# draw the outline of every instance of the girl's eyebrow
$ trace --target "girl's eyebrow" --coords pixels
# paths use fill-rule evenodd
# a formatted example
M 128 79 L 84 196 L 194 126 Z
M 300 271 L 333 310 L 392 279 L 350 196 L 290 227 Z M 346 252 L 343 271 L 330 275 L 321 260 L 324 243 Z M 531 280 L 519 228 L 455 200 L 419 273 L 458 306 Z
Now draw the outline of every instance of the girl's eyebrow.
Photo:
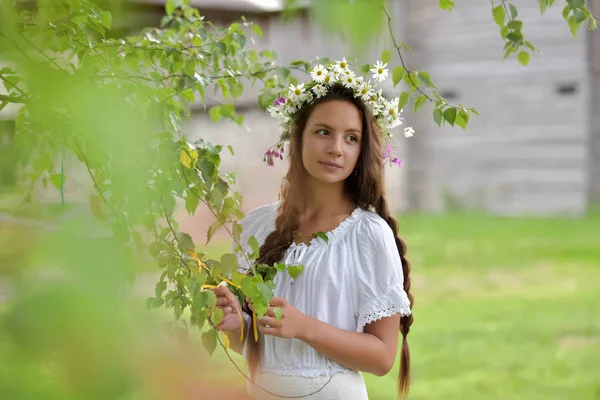
M 330 130 L 333 130 L 333 128 L 328 125 L 324 123 L 314 123 L 313 126 L 320 126 Z M 354 128 L 350 128 L 345 131 L 347 133 L 348 133 L 352 132 L 361 134 L 363 133 L 359 130 Z

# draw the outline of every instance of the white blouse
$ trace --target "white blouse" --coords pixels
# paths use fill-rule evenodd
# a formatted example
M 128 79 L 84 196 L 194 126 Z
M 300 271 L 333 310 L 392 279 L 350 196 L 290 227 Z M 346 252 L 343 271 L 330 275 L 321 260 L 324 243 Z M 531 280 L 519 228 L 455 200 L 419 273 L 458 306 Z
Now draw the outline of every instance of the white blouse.
M 391 228 L 379 215 L 373 212 L 358 208 L 334 229 L 327 233 L 328 243 L 320 238 L 312 239 L 310 246 L 292 244 L 287 250 L 282 261 L 287 264 L 304 264 L 304 270 L 296 279 L 292 279 L 287 272 L 277 274 L 274 280 L 276 286 L 275 295 L 283 298 L 303 313 L 339 328 L 363 333 L 365 325 L 380 319 L 400 313 L 403 317 L 411 313 L 409 300 L 403 288 L 402 264 Z M 349 370 L 324 356 L 300 339 L 286 339 L 259 333 L 261 356 L 259 371 L 291 376 L 315 377 Z M 260 245 L 274 229 L 279 202 L 260 207 L 248 213 L 241 223 L 243 229 L 241 241 L 246 251 L 250 251 L 246 245 L 250 236 L 254 236 Z M 241 270 L 247 271 L 248 265 L 243 256 L 238 254 Z M 250 330 L 249 340 L 254 340 Z

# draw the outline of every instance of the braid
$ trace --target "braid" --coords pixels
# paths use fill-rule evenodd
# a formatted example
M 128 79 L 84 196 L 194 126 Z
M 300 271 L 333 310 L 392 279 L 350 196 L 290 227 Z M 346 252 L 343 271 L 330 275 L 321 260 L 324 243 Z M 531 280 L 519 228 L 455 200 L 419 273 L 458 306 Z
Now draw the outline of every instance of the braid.
M 411 286 L 410 273 L 410 264 L 406 258 L 406 244 L 398 235 L 398 221 L 390 214 L 387 202 L 382 193 L 376 205 L 376 212 L 385 220 L 392 230 L 394 234 L 397 247 L 400 255 L 403 271 L 403 278 L 404 289 L 410 301 L 410 307 L 413 308 L 413 297 L 410 291 Z M 410 384 L 410 354 L 407 336 L 413 321 L 413 316 L 411 312 L 411 315 L 401 317 L 400 324 L 400 331 L 402 335 L 401 357 L 400 368 L 398 379 L 398 391 L 401 398 L 406 398 Z
M 282 186 L 281 195 L 282 201 L 278 215 L 275 221 L 275 228 L 266 238 L 259 250 L 259 255 L 256 262 L 262 264 L 273 265 L 281 260 L 294 239 L 294 233 L 298 228 L 298 218 L 294 207 L 289 199 L 295 197 L 290 194 L 292 188 L 285 184 L 288 178 L 287 176 Z M 253 382 L 258 368 L 260 353 L 260 344 L 248 336 L 248 365 Z M 251 317 L 251 324 L 254 324 L 254 313 L 249 309 L 248 304 L 244 302 L 244 309 Z

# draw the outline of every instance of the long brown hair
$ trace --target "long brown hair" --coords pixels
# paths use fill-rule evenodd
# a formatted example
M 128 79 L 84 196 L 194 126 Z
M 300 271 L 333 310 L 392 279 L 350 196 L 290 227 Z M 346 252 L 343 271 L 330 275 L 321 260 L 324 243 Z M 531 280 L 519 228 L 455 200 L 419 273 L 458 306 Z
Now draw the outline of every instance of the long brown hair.
M 275 222 L 275 230 L 268 235 L 260 249 L 258 262 L 269 265 L 273 265 L 282 259 L 286 250 L 292 243 L 299 224 L 298 217 L 303 197 L 302 185 L 307 173 L 302 162 L 302 136 L 307 122 L 314 108 L 319 104 L 333 100 L 349 102 L 357 107 L 362 117 L 362 128 L 361 151 L 354 171 L 346 180 L 346 191 L 350 198 L 361 208 L 367 210 L 375 210 L 388 224 L 394 233 L 397 247 L 401 258 L 404 278 L 404 289 L 409 297 L 412 309 L 413 298 L 411 294 L 410 265 L 405 257 L 406 245 L 398 235 L 398 223 L 390 213 L 384 191 L 383 161 L 383 138 L 381 130 L 370 110 L 360 98 L 355 98 L 352 91 L 338 85 L 329 89 L 326 95 L 300 110 L 293 123 L 289 154 L 290 166 L 281 186 L 279 212 Z M 398 380 L 398 393 L 401 398 L 407 397 L 410 381 L 410 356 L 407 338 L 413 319 L 412 315 L 401 317 L 399 329 L 402 335 L 401 358 Z M 248 336 L 248 363 L 251 375 L 254 379 L 258 367 L 260 344 Z

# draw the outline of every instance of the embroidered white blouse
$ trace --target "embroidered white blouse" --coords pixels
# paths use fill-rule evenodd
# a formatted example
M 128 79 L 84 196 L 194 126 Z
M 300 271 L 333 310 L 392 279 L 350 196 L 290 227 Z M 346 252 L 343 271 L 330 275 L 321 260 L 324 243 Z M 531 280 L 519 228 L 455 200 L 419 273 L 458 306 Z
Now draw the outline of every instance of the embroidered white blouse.
M 333 230 L 327 233 L 328 243 L 320 238 L 312 239 L 310 246 L 292 244 L 287 250 L 282 261 L 288 264 L 304 264 L 304 270 L 296 279 L 292 279 L 287 272 L 277 274 L 274 281 L 276 285 L 275 295 L 284 298 L 301 312 L 339 328 L 363 333 L 365 325 L 380 319 L 399 313 L 404 316 L 411 313 L 409 300 L 403 288 L 403 276 L 401 260 L 397 248 L 394 235 L 388 224 L 376 213 L 358 208 Z M 303 341 L 260 334 L 261 356 L 259 371 L 291 376 L 315 377 L 349 370 L 323 356 Z M 279 202 L 260 207 L 249 212 L 241 222 L 243 229 L 240 242 L 245 245 L 253 235 L 262 246 L 268 234 L 274 230 Z M 238 254 L 241 268 L 248 268 L 247 262 L 242 255 Z

